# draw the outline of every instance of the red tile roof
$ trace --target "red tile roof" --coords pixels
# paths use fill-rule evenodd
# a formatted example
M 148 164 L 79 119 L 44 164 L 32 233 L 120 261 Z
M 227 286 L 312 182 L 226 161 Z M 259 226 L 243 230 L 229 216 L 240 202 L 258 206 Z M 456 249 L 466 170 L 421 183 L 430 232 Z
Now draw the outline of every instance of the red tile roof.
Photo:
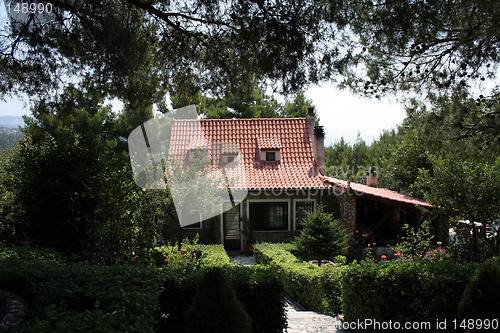
M 190 120 L 175 120 L 172 127 L 169 157 L 179 160 L 185 160 L 189 149 L 208 148 L 213 169 L 225 168 L 227 177 L 231 180 L 232 188 L 249 189 L 297 189 L 339 187 L 345 190 L 349 186 L 347 181 L 321 175 L 317 166 L 313 162 L 313 151 L 310 131 L 305 118 L 249 118 L 245 119 L 212 119 Z M 433 207 L 429 203 L 387 189 L 370 187 L 366 185 L 350 182 L 350 188 L 358 193 L 403 203 L 428 207 Z M 259 149 L 280 149 L 282 157 L 280 161 L 268 162 L 260 160 Z M 241 152 L 242 163 L 235 163 L 224 165 L 222 159 L 222 154 L 237 154 Z
M 281 141 L 279 137 L 259 137 L 258 140 L 258 147 L 261 149 L 281 149 Z
M 236 145 L 241 151 L 242 163 L 234 167 L 229 166 L 226 170 L 229 179 L 239 179 L 233 188 L 256 189 L 298 189 L 332 187 L 320 173 L 317 166 L 313 164 L 313 154 L 311 136 L 305 118 L 252 118 L 250 119 L 213 119 L 191 120 L 175 120 L 172 127 L 170 150 L 170 155 L 175 155 L 177 159 L 183 160 L 187 153 L 187 149 L 194 146 L 198 146 L 206 140 L 209 144 L 209 153 L 215 169 L 220 168 L 222 161 L 221 154 L 234 151 Z M 276 162 L 260 161 L 259 147 L 264 149 L 280 148 L 282 159 Z
M 362 184 L 347 181 L 338 179 L 331 177 L 323 177 L 329 182 L 344 189 L 348 189 L 348 185 L 354 193 L 355 192 L 381 198 L 413 205 L 416 205 L 426 207 L 433 207 L 432 205 L 425 201 L 402 194 L 397 192 L 382 188 L 377 188 Z

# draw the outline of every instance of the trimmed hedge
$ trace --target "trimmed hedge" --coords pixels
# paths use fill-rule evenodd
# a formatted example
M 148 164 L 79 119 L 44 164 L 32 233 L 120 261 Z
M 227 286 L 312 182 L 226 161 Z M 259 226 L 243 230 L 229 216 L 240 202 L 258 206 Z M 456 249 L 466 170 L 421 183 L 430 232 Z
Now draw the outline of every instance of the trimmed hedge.
M 478 265 L 472 264 L 465 265 L 446 260 L 433 262 L 424 260 L 411 263 L 396 260 L 377 263 L 369 261 L 364 261 L 359 264 L 353 264 L 349 266 L 342 280 L 342 308 L 345 320 L 351 322 L 367 319 L 374 319 L 380 322 L 396 321 L 401 323 L 408 322 L 433 322 L 446 319 L 449 321 L 457 318 L 457 310 L 463 290 Z
M 251 319 L 247 312 L 243 303 L 237 298 L 236 293 L 227 276 L 221 268 L 214 267 L 206 269 L 197 288 L 197 290 L 192 303 L 188 308 L 185 315 L 185 323 L 184 328 L 187 333 L 211 332 L 226 333 L 232 333 L 236 332 L 245 333 L 251 333 Z
M 154 332 L 154 327 L 158 317 L 159 309 L 158 297 L 160 288 L 159 274 L 154 269 L 132 266 L 108 266 L 90 265 L 86 263 L 66 264 L 61 262 L 58 256 L 43 250 L 20 248 L 2 249 L 0 259 L 0 288 L 17 292 L 28 302 L 30 311 L 18 327 L 13 328 L 11 332 L 67 332 L 73 330 L 97 332 Z M 18 255 L 5 255 L 12 252 Z
M 285 303 L 284 289 L 274 270 L 259 265 L 251 267 L 229 265 L 222 267 L 223 272 L 227 275 L 231 284 L 235 290 L 238 298 L 245 306 L 247 312 L 252 320 L 252 332 L 282 332 L 286 326 Z M 193 270 L 187 274 L 182 274 L 178 271 L 165 271 L 163 276 L 162 291 L 160 297 L 160 304 L 162 311 L 159 331 L 164 332 L 184 332 L 185 313 L 192 301 L 198 284 L 206 269 Z
M 231 264 L 230 258 L 227 254 L 222 244 L 206 245 L 202 244 L 198 244 L 197 247 L 198 250 L 201 251 L 201 256 L 200 263 L 201 267 L 217 267 L 226 266 Z
M 342 275 L 345 270 L 345 266 L 319 267 L 311 263 L 302 262 L 290 252 L 294 249 L 292 244 L 287 244 L 259 243 L 254 245 L 254 254 L 255 258 L 258 263 L 268 265 L 277 269 L 283 282 L 286 292 L 289 296 L 307 309 L 333 315 L 339 314 L 341 309 L 341 290 L 340 288 Z
M 73 330 L 95 332 L 184 332 L 185 313 L 192 302 L 196 288 L 205 270 L 214 266 L 221 267 L 252 320 L 252 328 L 254 332 L 266 332 L 273 333 L 282 332 L 286 325 L 284 289 L 274 270 L 260 266 L 249 267 L 228 265 L 229 259 L 221 246 L 203 246 L 199 247 L 202 254 L 200 269 L 182 269 L 145 267 L 137 264 L 129 265 L 102 266 L 85 263 L 65 263 L 62 257 L 50 251 L 21 248 L 0 248 L 0 287 L 18 293 L 28 302 L 30 311 L 18 327 L 10 329 L 14 332 L 65 332 Z

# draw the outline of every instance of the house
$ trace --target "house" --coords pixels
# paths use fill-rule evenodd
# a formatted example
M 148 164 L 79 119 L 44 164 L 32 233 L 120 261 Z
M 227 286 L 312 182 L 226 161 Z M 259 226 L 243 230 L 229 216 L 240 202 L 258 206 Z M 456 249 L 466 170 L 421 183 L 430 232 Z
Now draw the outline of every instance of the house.
M 315 126 L 314 109 L 310 109 L 305 118 L 202 119 L 197 121 L 176 119 L 172 126 L 172 137 L 170 151 L 175 152 L 175 157 L 189 163 L 196 152 L 204 151 L 214 170 L 228 164 L 228 177 L 238 179 L 230 185 L 236 196 L 240 192 L 244 194 L 236 204 L 231 201 L 222 202 L 220 215 L 183 228 L 177 223 L 170 223 L 166 234 L 184 237 L 199 233 L 203 242 L 223 243 L 227 250 L 244 251 L 247 241 L 285 242 L 292 239 L 301 231 L 301 220 L 320 205 L 340 220 L 352 235 L 358 228 L 369 235 L 372 240 L 380 244 L 394 244 L 399 239 L 401 227 L 405 222 L 415 227 L 421 224 L 424 217 L 416 206 L 431 207 L 428 203 L 399 193 L 376 187 L 376 174 L 369 175 L 369 185 L 351 183 L 324 175 L 324 134 L 322 126 Z M 195 126 L 201 126 L 202 138 Z

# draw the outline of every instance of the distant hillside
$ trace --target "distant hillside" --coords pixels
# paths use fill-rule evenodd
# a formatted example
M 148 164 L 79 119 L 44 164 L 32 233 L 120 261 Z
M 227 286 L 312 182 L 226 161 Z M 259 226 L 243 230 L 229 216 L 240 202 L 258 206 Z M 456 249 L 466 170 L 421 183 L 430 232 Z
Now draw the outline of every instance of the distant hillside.
M 0 151 L 4 149 L 10 145 L 14 145 L 17 143 L 21 136 L 21 131 L 17 128 L 12 128 L 0 127 Z
M 0 116 L 0 127 L 15 128 L 17 129 L 20 126 L 24 126 L 25 124 L 23 118 L 20 116 Z

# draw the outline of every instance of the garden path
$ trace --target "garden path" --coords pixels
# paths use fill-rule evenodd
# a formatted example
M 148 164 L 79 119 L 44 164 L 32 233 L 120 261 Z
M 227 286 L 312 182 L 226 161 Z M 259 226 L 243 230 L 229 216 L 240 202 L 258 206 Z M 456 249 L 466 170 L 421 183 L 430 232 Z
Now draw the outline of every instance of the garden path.
M 288 326 L 285 332 L 290 333 L 343 333 L 347 331 L 341 329 L 342 323 L 338 317 L 334 317 L 310 311 L 305 311 L 297 304 L 291 301 L 287 300 L 286 312 L 288 321 Z M 234 264 L 239 264 L 247 266 L 251 266 L 256 264 L 254 257 L 245 255 L 236 255 L 231 257 L 231 262 Z

